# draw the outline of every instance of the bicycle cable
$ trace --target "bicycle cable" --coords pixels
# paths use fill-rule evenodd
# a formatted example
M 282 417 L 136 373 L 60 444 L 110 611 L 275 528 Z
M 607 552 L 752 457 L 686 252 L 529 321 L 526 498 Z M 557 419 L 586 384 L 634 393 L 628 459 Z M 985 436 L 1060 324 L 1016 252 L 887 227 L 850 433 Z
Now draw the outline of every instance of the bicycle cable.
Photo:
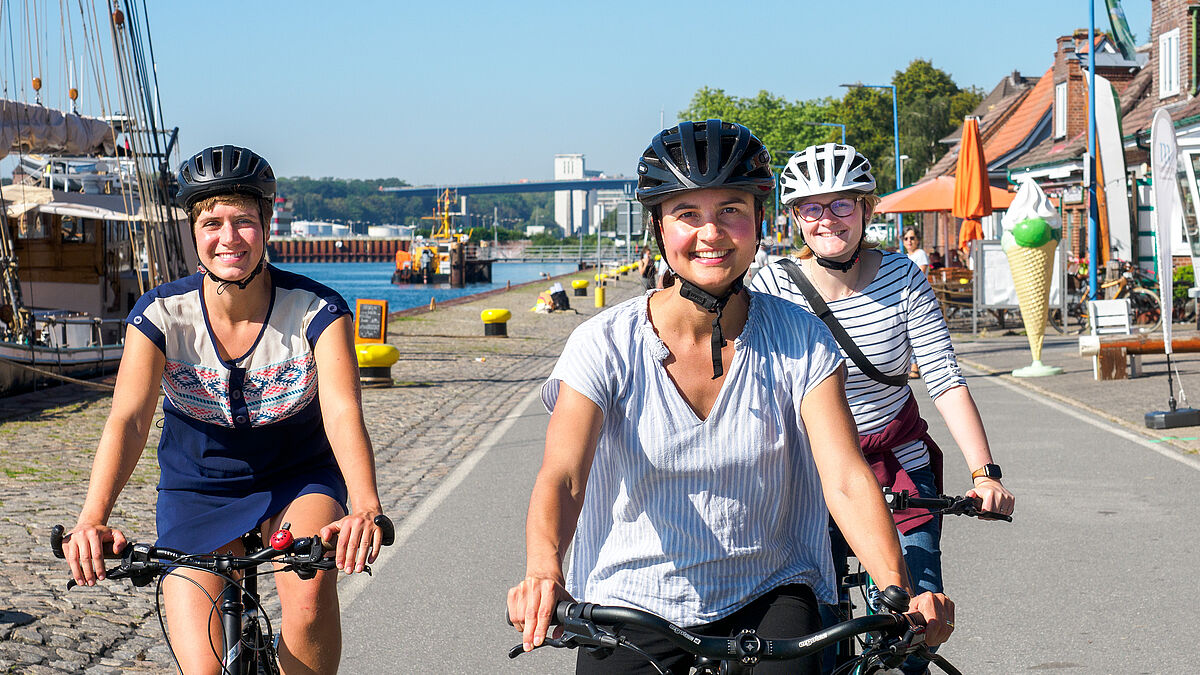
M 212 554 L 197 554 L 186 556 L 172 562 L 174 567 L 183 567 L 209 573 L 219 577 L 234 587 L 243 599 L 251 599 L 257 618 L 265 622 L 267 636 L 274 635 L 273 626 L 260 599 L 249 593 L 240 581 L 222 573 L 211 570 L 195 562 L 207 557 L 212 558 Z M 156 583 L 155 608 L 168 650 L 179 672 L 184 672 L 173 649 L 162 611 L 162 585 L 165 578 L 176 573 L 172 571 L 159 575 Z M 221 666 L 221 672 L 225 675 L 231 675 L 223 655 L 217 652 L 213 644 L 211 629 L 213 615 L 219 611 L 218 602 L 198 581 L 187 576 L 180 575 L 181 578 L 196 586 L 207 598 L 211 606 L 209 617 L 209 642 L 213 655 Z M 246 576 L 274 575 L 283 569 L 264 573 L 256 571 L 247 571 Z M 259 650 L 259 647 L 251 646 L 252 649 Z

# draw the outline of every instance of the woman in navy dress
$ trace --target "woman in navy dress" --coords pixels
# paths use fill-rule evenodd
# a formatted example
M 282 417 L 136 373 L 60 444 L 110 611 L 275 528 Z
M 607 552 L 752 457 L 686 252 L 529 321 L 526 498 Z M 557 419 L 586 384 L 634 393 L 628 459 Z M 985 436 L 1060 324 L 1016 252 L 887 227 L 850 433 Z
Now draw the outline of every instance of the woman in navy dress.
M 382 535 L 372 519 L 381 513 L 372 450 L 363 419 L 349 307 L 337 293 L 307 278 L 272 267 L 264 259 L 276 179 L 268 162 L 248 149 L 228 145 L 206 149 L 180 166 L 178 201 L 187 209 L 202 271 L 148 291 L 132 310 L 112 408 L 95 457 L 86 501 L 64 547 L 76 583 L 91 585 L 104 578 L 103 552 L 120 550 L 127 541 L 123 533 L 107 524 L 115 503 L 140 457 L 162 388 L 164 418 L 158 452 L 160 474 L 157 516 L 158 545 L 194 552 L 241 551 L 241 534 L 258 529 L 267 537 L 286 520 L 299 535 L 318 533 L 325 540 L 337 534 L 337 569 L 354 574 L 376 558 Z M 283 612 L 280 664 L 285 673 L 335 672 L 340 659 L 341 637 L 335 570 L 307 582 L 289 574 L 275 575 Z M 220 593 L 220 578 L 204 572 L 180 569 L 163 582 L 172 646 L 185 674 L 220 673 L 221 629 L 210 599 Z

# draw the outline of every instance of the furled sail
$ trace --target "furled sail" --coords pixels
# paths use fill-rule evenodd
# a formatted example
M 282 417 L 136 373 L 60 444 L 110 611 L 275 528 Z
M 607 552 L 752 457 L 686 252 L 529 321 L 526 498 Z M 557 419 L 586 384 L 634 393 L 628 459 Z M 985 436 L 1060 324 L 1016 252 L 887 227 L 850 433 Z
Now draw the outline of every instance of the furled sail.
M 16 101 L 0 99 L 0 159 L 13 152 L 40 154 L 72 155 L 115 154 L 115 145 L 113 130 L 109 123 L 103 120 Z

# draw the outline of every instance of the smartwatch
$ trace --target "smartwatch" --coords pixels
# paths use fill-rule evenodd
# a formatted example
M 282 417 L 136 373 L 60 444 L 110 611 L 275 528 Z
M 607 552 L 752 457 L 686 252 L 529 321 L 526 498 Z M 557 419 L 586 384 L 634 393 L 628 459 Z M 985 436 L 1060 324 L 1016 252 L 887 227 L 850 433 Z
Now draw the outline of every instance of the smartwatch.
M 1000 466 L 993 463 L 989 463 L 971 473 L 972 480 L 982 477 L 998 480 L 1002 478 L 1002 471 Z

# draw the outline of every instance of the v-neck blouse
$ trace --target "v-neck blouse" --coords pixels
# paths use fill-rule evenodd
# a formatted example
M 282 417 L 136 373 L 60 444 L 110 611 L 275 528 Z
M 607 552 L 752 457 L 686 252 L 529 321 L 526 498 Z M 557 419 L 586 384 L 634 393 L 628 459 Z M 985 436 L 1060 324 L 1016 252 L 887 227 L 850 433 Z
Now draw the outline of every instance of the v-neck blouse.
M 758 596 L 780 585 L 805 582 L 824 601 L 833 601 L 833 573 L 828 552 L 827 513 L 799 408 L 804 395 L 836 370 L 843 360 L 825 324 L 792 303 L 752 291 L 747 323 L 735 341 L 735 355 L 708 418 L 701 421 L 679 392 L 662 363 L 670 354 L 648 319 L 647 304 L 652 292 L 620 304 L 581 324 L 572 334 L 542 392 L 543 403 L 553 412 L 561 382 L 589 398 L 604 412 L 604 421 L 573 543 L 567 576 L 568 590 L 578 599 L 645 609 L 684 626 L 710 622 L 733 613 Z

